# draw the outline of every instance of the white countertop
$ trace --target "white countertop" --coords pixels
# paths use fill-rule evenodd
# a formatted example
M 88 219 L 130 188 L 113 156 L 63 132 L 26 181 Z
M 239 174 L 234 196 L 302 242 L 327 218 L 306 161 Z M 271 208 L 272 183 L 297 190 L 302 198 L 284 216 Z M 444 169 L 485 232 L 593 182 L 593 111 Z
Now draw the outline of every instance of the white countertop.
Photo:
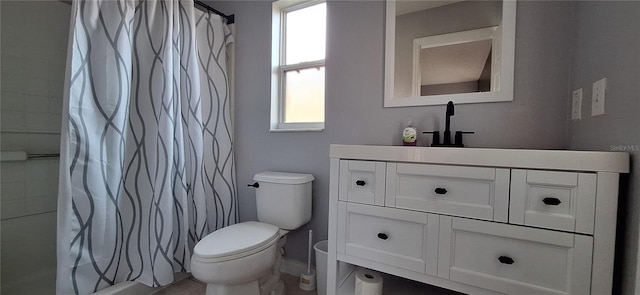
M 437 164 L 518 168 L 556 170 L 602 172 L 629 173 L 629 154 L 625 152 L 570 151 L 566 150 L 543 150 L 509 149 L 465 148 L 419 147 L 394 146 L 354 145 L 345 145 L 331 144 L 330 149 L 330 157 L 347 159 L 426 163 Z

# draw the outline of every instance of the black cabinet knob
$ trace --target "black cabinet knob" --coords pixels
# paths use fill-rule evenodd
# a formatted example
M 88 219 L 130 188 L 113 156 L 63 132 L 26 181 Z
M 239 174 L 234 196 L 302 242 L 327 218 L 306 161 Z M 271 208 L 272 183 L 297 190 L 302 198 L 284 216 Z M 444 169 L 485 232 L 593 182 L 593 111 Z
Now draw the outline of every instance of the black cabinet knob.
M 546 197 L 542 200 L 544 204 L 548 205 L 552 205 L 556 206 L 560 204 L 561 204 L 561 202 L 558 198 L 550 197 Z
M 256 182 L 252 184 L 249 184 L 247 185 L 248 187 L 259 188 L 259 184 L 260 183 Z
M 436 188 L 434 191 L 435 193 L 439 195 L 443 195 L 447 193 L 447 190 L 444 188 Z
M 365 186 L 366 182 L 363 180 L 357 180 L 356 183 L 357 186 Z
M 498 259 L 500 263 L 505 264 L 511 265 L 512 264 L 515 262 L 511 257 L 505 256 L 500 256 Z
M 388 239 L 388 235 L 384 233 L 378 233 L 377 236 L 379 239 L 386 240 Z

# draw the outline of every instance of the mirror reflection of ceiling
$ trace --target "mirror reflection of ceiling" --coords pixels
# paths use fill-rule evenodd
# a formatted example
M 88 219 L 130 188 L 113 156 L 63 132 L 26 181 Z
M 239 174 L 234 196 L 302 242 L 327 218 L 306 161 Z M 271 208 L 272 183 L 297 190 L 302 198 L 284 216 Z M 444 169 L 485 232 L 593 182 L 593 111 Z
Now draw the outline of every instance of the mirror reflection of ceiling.
M 400 0 L 396 2 L 396 16 L 418 11 L 428 9 L 451 4 L 458 2 L 465 1 L 463 0 Z
M 420 57 L 421 69 L 421 85 L 429 85 L 448 84 L 475 81 L 479 80 L 491 51 L 492 43 L 490 39 L 479 41 L 421 49 Z
M 502 0 L 465 0 L 440 1 L 416 0 L 412 1 L 398 0 L 393 2 L 394 8 L 408 13 L 395 16 L 394 57 L 393 84 L 394 82 L 393 98 L 415 97 L 417 89 L 414 83 L 414 40 L 421 38 L 467 31 L 497 26 L 502 22 Z M 433 81 L 424 81 L 431 77 L 440 76 L 447 81 L 451 80 L 451 76 L 440 69 L 445 64 L 441 61 L 435 70 L 428 70 L 431 65 L 421 67 L 419 71 L 420 76 L 415 84 L 426 85 L 440 85 L 453 84 L 462 82 L 441 83 Z M 458 80 L 465 80 L 472 76 L 476 76 L 484 69 L 489 69 L 489 86 L 491 86 L 491 65 L 483 68 L 487 55 L 486 48 L 483 52 L 470 54 L 474 56 L 480 54 L 484 56 L 475 62 L 481 64 L 468 73 L 464 73 Z M 429 9 L 423 9 L 424 5 L 436 6 Z M 438 75 L 431 74 L 438 71 Z M 482 78 L 474 81 L 486 80 Z M 421 65 L 416 60 L 416 65 Z M 427 69 L 427 73 L 421 69 Z M 411 10 L 419 11 L 407 12 Z M 467 61 L 462 63 L 471 63 Z

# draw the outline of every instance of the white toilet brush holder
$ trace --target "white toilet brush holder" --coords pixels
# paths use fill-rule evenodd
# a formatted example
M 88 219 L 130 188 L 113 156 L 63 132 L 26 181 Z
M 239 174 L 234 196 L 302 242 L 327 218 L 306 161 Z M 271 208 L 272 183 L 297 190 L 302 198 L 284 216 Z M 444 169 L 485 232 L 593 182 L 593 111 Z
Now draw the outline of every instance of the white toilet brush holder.
M 316 275 L 315 270 L 312 270 L 308 273 L 303 273 L 300 275 L 299 288 L 306 291 L 311 291 L 316 289 Z
M 311 270 L 311 260 L 312 238 L 312 230 L 309 230 L 309 235 L 308 254 L 307 269 L 306 273 L 301 273 L 300 278 L 299 284 L 299 288 L 306 291 L 310 291 L 316 289 L 316 275 L 315 270 Z

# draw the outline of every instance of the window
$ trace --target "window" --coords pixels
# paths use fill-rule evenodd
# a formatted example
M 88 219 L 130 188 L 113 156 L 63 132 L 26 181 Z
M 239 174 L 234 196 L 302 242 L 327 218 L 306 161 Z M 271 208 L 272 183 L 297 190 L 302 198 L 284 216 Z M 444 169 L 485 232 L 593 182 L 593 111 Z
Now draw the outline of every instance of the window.
M 320 130 L 324 129 L 325 78 L 326 3 L 322 1 L 299 1 L 281 0 L 273 3 L 272 35 L 272 52 L 271 131 L 291 131 L 298 130 L 303 131 Z

